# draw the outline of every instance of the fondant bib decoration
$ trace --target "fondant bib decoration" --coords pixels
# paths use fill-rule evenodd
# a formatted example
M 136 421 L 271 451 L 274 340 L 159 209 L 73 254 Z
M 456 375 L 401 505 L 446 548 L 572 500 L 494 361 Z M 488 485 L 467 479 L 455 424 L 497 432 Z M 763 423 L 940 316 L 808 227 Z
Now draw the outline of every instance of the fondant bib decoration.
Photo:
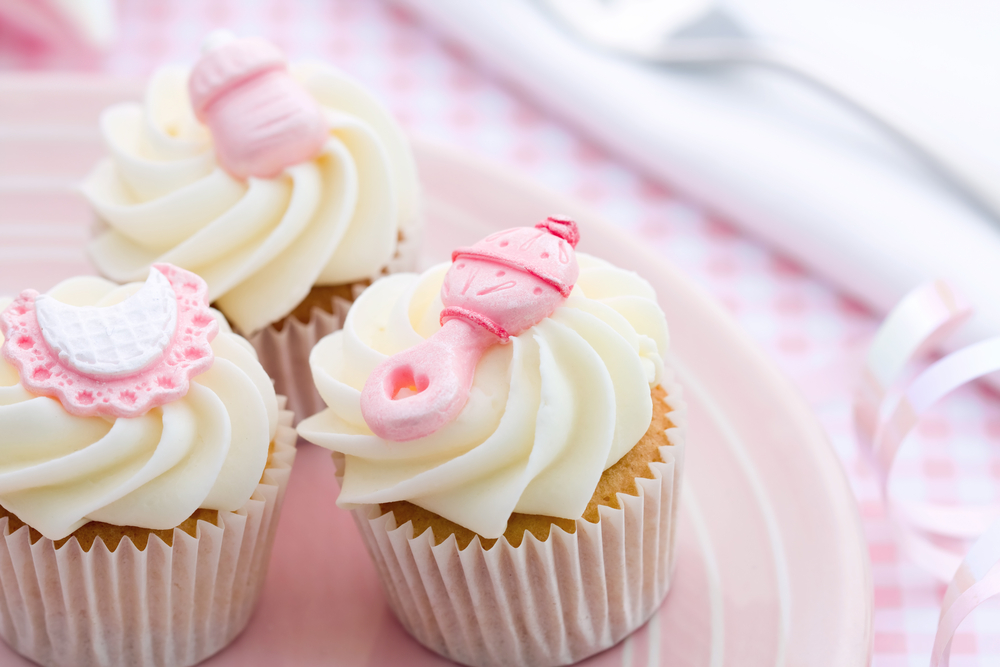
M 197 118 L 210 128 L 218 164 L 235 178 L 272 178 L 288 167 L 310 160 L 318 155 L 329 138 L 327 123 L 319 104 L 290 74 L 281 52 L 266 41 L 255 38 L 238 39 L 223 30 L 210 35 L 205 45 L 205 52 L 192 71 L 189 81 L 189 95 Z
M 177 324 L 177 303 L 174 291 L 166 277 L 154 268 L 150 273 L 147 281 L 139 291 L 121 303 L 106 308 L 70 306 L 44 294 L 39 295 L 34 299 L 35 314 L 45 341 L 57 355 L 61 364 L 82 374 L 100 378 L 123 377 L 138 372 L 160 357 L 173 338 Z
M 153 408 L 183 397 L 188 392 L 190 378 L 208 370 L 215 359 L 210 343 L 218 331 L 218 324 L 208 307 L 206 283 L 197 275 L 168 264 L 155 264 L 142 288 L 120 303 L 108 307 L 71 306 L 34 290 L 25 290 L 0 315 L 0 330 L 5 335 L 2 356 L 18 370 L 22 385 L 32 393 L 57 398 L 71 415 L 86 416 L 138 417 Z
M 365 382 L 361 397 L 361 413 L 372 432 L 385 440 L 406 441 L 428 436 L 456 417 L 467 401 L 477 362 L 488 347 L 505 342 L 550 316 L 571 292 L 579 273 L 574 249 L 580 239 L 576 222 L 560 217 L 549 217 L 532 228 L 522 227 L 500 231 L 467 248 L 456 250 L 442 286 L 441 329 L 423 343 L 395 355 L 378 365 Z

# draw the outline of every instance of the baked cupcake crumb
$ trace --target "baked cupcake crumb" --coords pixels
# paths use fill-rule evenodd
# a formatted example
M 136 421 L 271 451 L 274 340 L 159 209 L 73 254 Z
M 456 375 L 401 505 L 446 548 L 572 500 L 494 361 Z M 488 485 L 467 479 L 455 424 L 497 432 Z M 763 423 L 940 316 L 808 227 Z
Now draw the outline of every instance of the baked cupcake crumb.
M 96 539 L 101 539 L 110 552 L 114 552 L 124 538 L 128 538 L 141 551 L 146 548 L 150 536 L 155 535 L 171 547 L 174 529 L 157 530 L 131 526 L 120 526 L 102 522 L 92 521 L 79 528 L 68 536 L 54 542 L 55 548 L 59 549 L 75 536 L 84 551 L 89 553 Z M 195 538 L 198 521 L 205 521 L 214 525 L 219 525 L 218 511 L 199 508 L 187 519 L 176 527 Z M 8 517 L 8 534 L 12 534 L 26 524 L 0 505 L 0 519 Z M 31 544 L 37 543 L 43 536 L 38 531 L 28 525 Z
M 360 282 L 335 285 L 321 285 L 313 286 L 307 295 L 287 316 L 272 324 L 273 328 L 280 332 L 293 317 L 303 324 L 307 324 L 311 321 L 313 309 L 318 309 L 329 314 L 334 314 L 335 299 L 340 299 L 352 303 L 359 292 L 371 284 L 371 280 L 364 280 Z
M 654 410 L 652 420 L 646 433 L 632 449 L 616 463 L 604 471 L 583 515 L 585 520 L 595 524 L 599 519 L 599 506 L 605 506 L 620 510 L 617 493 L 638 496 L 635 480 L 639 478 L 654 478 L 648 463 L 661 460 L 658 448 L 671 445 L 665 434 L 666 430 L 676 425 L 670 419 L 671 408 L 666 404 L 666 392 L 660 385 L 650 390 L 655 405 L 666 410 Z M 398 525 L 413 522 L 415 538 L 431 527 L 435 545 L 442 543 L 451 535 L 455 535 L 460 549 L 465 549 L 472 541 L 476 533 L 408 501 L 399 501 L 379 504 L 381 515 L 392 512 Z M 539 515 L 512 513 L 503 537 L 514 547 L 519 547 L 526 531 L 530 531 L 540 542 L 548 539 L 553 524 L 570 534 L 576 531 L 575 520 Z M 489 551 L 498 540 L 479 537 L 483 547 Z
M 54 541 L 55 548 L 59 549 L 75 536 L 78 540 L 84 552 L 89 552 L 97 539 L 101 539 L 110 552 L 114 552 L 122 540 L 127 537 L 139 551 L 145 550 L 151 535 L 159 537 L 168 547 L 173 547 L 173 534 L 176 527 L 193 537 L 197 537 L 197 525 L 200 520 L 216 526 L 220 526 L 219 511 L 200 508 L 174 528 L 160 530 L 131 526 L 122 526 L 96 521 L 89 522 L 64 538 Z M 0 521 L 4 517 L 8 518 L 7 534 L 12 534 L 27 524 L 0 505 Z M 267 463 L 264 470 L 275 467 L 279 464 L 274 457 L 276 448 L 273 440 L 269 445 Z M 35 544 L 44 536 L 29 525 L 30 544 Z M 264 472 L 260 481 L 263 483 Z

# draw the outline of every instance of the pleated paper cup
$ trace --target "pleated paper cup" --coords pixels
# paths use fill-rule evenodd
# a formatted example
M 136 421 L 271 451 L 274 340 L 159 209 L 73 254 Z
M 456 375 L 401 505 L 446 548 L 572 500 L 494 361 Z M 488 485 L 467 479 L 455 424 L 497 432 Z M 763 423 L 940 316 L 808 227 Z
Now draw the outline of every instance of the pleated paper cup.
M 262 367 L 274 381 L 275 391 L 288 397 L 289 407 L 296 416 L 296 422 L 321 410 L 325 405 L 314 385 L 309 364 L 309 356 L 313 347 L 325 336 L 342 329 L 352 302 L 340 297 L 333 297 L 331 304 L 332 313 L 318 308 L 313 309 L 308 323 L 303 323 L 293 316 L 287 317 L 280 331 L 272 325 L 248 337 L 256 352 Z M 354 285 L 355 300 L 364 288 L 360 285 Z
M 263 368 L 274 381 L 276 391 L 288 397 L 288 406 L 295 414 L 295 423 L 319 412 L 326 407 L 314 385 L 309 360 L 310 351 L 323 337 L 342 329 L 349 309 L 365 287 L 360 284 L 352 285 L 353 291 L 352 300 L 333 296 L 328 311 L 317 307 L 311 311 L 308 323 L 304 323 L 292 316 L 287 317 L 280 331 L 273 326 L 267 327 L 249 337 Z M 416 268 L 423 235 L 423 224 L 419 222 L 408 227 L 397 248 L 397 252 L 385 270 L 389 273 L 412 271 Z
M 653 478 L 636 478 L 638 495 L 617 494 L 620 510 L 601 505 L 597 524 L 578 518 L 574 534 L 553 525 L 548 539 L 543 542 L 527 531 L 519 548 L 501 538 L 487 551 L 476 536 L 466 549 L 459 549 L 454 534 L 436 546 L 429 528 L 414 539 L 412 522 L 397 527 L 393 513 L 382 514 L 377 504 L 353 509 L 354 517 L 379 573 L 391 607 L 405 628 L 424 646 L 454 661 L 476 667 L 510 666 L 541 667 L 571 664 L 613 646 L 643 624 L 661 604 L 669 589 L 674 562 L 677 512 L 685 449 L 686 408 L 679 398 L 679 387 L 667 388 L 673 428 L 666 430 L 670 445 L 658 449 L 662 461 L 649 463 Z
M 88 552 L 83 550 L 75 536 L 57 548 L 52 540 L 43 537 L 32 545 L 27 525 L 10 534 L 7 516 L 0 520 L 0 635 L 18 653 L 44 666 L 87 667 L 182 667 L 200 662 L 228 645 L 247 625 L 263 585 L 284 495 L 295 456 L 296 433 L 291 427 L 292 412 L 281 410 L 280 425 L 262 479 L 246 505 L 234 512 L 219 512 L 220 525 L 199 521 L 195 538 L 180 529 L 174 529 L 172 547 L 151 534 L 144 550 L 137 549 L 129 539 L 123 539 L 112 552 L 97 538 Z

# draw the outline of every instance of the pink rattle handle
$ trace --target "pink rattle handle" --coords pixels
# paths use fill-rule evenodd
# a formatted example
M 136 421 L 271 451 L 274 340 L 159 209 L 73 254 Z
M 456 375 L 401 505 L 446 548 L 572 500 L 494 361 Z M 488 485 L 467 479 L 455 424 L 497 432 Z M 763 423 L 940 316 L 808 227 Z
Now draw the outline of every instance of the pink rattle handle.
M 478 360 L 486 349 L 498 342 L 498 338 L 490 332 L 463 319 L 451 319 L 435 335 L 418 345 L 394 356 L 376 368 L 365 384 L 361 400 L 363 414 L 376 434 L 387 440 L 407 441 L 431 434 L 456 417 L 466 401 Z
M 513 228 L 490 236 L 471 247 L 456 250 L 442 286 L 442 328 L 423 343 L 387 359 L 371 373 L 361 393 L 361 411 L 372 432 L 387 440 L 406 441 L 428 436 L 455 418 L 466 403 L 477 363 L 488 347 L 518 335 L 551 314 L 571 291 L 579 272 L 573 248 L 580 235 L 574 222 L 553 216 L 531 228 Z

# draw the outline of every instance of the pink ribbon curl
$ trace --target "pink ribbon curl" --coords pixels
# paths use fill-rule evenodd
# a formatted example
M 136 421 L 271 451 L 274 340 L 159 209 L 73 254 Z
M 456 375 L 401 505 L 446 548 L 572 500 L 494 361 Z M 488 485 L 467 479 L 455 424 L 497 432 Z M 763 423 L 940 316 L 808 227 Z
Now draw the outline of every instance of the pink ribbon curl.
M 855 396 L 854 413 L 856 431 L 863 450 L 867 450 L 879 479 L 881 493 L 900 547 L 911 559 L 940 580 L 950 582 L 945 595 L 930 662 L 931 667 L 948 667 L 953 637 L 962 621 L 984 601 L 1000 593 L 1000 504 L 959 507 L 899 501 L 888 493 L 888 480 L 899 449 L 925 413 L 954 390 L 981 377 L 1000 370 L 1000 337 L 985 340 L 944 356 L 911 379 L 904 380 L 904 369 L 924 352 L 946 338 L 969 318 L 973 309 L 946 283 L 936 280 L 912 291 L 894 308 L 876 334 L 867 357 L 862 382 Z M 939 544 L 943 541 L 968 540 L 978 538 L 964 556 Z

